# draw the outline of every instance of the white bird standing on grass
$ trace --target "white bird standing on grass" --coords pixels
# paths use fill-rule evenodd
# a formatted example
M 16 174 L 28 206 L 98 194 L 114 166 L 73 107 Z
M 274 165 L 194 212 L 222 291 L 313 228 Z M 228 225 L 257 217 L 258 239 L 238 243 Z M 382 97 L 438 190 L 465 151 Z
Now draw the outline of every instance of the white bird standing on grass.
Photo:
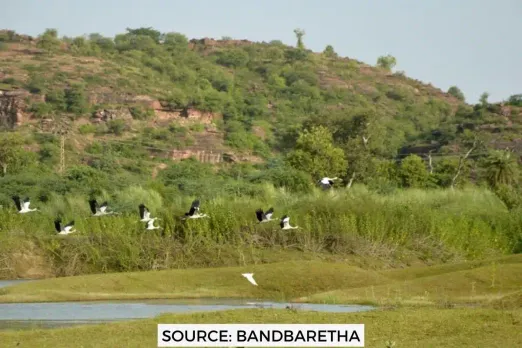
M 264 222 L 273 221 L 272 216 L 274 211 L 272 207 L 265 212 L 264 213 L 262 209 L 257 209 L 256 212 L 256 216 L 259 222 L 260 223 Z
M 325 177 L 318 181 L 321 185 L 324 190 L 331 188 L 334 183 L 335 180 L 339 180 L 339 178 L 335 177 L 333 178 Z
M 290 217 L 286 215 L 281 218 L 280 225 L 281 229 L 285 230 L 290 229 L 297 229 L 300 227 L 296 226 L 291 226 L 289 222 L 290 221 Z
M 20 200 L 19 196 L 13 196 L 12 198 L 14 201 L 17 209 L 19 213 L 24 214 L 22 213 L 27 213 L 35 211 L 39 210 L 37 209 L 31 209 L 29 208 L 30 204 L 30 200 L 28 197 L 23 200 L 23 205 L 22 202 Z
M 89 202 L 90 208 L 93 215 L 94 216 L 96 216 L 111 215 L 116 213 L 111 211 L 110 212 L 106 210 L 109 203 L 105 202 L 103 202 L 98 208 L 98 202 L 94 199 L 90 199 Z
M 62 228 L 61 225 L 61 219 L 57 218 L 54 223 L 55 227 L 55 228 L 60 235 L 66 235 L 72 233 L 77 232 L 77 231 L 73 229 L 74 225 L 74 220 L 70 222 Z
M 200 205 L 200 201 L 197 199 L 192 202 L 189 212 L 185 213 L 185 217 L 182 218 L 185 219 L 195 219 L 199 218 L 208 217 L 208 215 L 206 214 L 201 214 L 199 213 Z
M 258 286 L 258 285 L 253 277 L 253 273 L 243 273 L 242 276 L 243 276 L 252 284 L 256 286 Z

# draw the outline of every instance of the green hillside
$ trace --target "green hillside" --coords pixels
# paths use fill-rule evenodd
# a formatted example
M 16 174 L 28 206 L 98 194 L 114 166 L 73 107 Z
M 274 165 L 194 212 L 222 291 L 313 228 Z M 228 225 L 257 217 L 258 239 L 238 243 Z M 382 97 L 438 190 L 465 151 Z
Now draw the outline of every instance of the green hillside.
M 323 175 L 343 177 L 347 183 L 365 184 L 382 191 L 400 187 L 444 187 L 483 183 L 496 187 L 510 205 L 518 204 L 504 185 L 518 186 L 518 145 L 522 115 L 522 97 L 515 95 L 501 105 L 487 103 L 487 94 L 478 105 L 467 105 L 458 87 L 452 87 L 448 93 L 392 70 L 395 60 L 390 56 L 380 58 L 375 67 L 350 58 L 339 57 L 330 45 L 321 54 L 306 49 L 306 37 L 299 36 L 296 48 L 274 41 L 258 43 L 227 38 L 190 40 L 180 33 L 161 33 L 151 28 L 137 28 L 111 38 L 97 34 L 81 37 L 59 39 L 57 31 L 48 30 L 36 39 L 5 30 L 0 32 L 0 123 L 7 132 L 1 132 L 2 201 L 15 191 L 34 191 L 35 174 L 45 182 L 46 192 L 86 191 L 84 183 L 96 183 L 100 189 L 111 190 L 147 181 L 159 175 L 163 183 L 192 194 L 189 183 L 179 183 L 192 169 L 200 173 L 219 169 L 223 177 L 236 180 L 234 192 L 251 190 L 251 184 L 267 181 L 296 190 L 307 190 L 308 184 Z M 192 157 L 212 167 L 190 162 L 181 165 L 173 161 Z M 472 148 L 466 160 L 458 161 Z M 63 145 L 59 133 L 66 133 Z M 13 149 L 13 142 L 24 145 Z M 407 156 L 415 152 L 422 157 Z

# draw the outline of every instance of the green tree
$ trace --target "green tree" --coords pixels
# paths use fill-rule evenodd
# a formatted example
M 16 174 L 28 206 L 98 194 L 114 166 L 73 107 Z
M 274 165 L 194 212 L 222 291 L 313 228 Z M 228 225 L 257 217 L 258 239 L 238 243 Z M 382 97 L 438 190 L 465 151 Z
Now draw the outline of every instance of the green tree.
M 482 93 L 479 99 L 479 101 L 482 107 L 487 107 L 489 103 L 488 104 L 489 93 L 487 92 L 483 92 L 485 93 Z
M 333 46 L 329 45 L 327 45 L 324 50 L 323 53 L 326 57 L 333 58 L 337 57 L 337 53 L 334 50 Z
M 403 160 L 400 166 L 399 175 L 403 186 L 408 187 L 424 187 L 428 180 L 429 175 L 424 162 L 422 158 L 414 154 L 411 154 Z
M 59 49 L 61 41 L 58 38 L 58 33 L 56 29 L 46 29 L 44 33 L 40 35 L 37 43 L 37 47 L 47 51 L 48 54 L 51 54 L 55 52 Z
M 484 167 L 486 170 L 486 178 L 488 182 L 492 187 L 496 187 L 501 184 L 510 185 L 517 181 L 519 173 L 519 170 L 516 158 L 511 151 L 494 151 L 485 159 Z
M 128 35 L 137 36 L 147 36 L 151 38 L 155 43 L 159 43 L 162 36 L 160 32 L 150 27 L 143 27 L 141 28 L 134 29 L 128 28 L 126 28 Z
M 291 151 L 287 157 L 288 163 L 295 168 L 306 172 L 314 178 L 320 178 L 324 176 L 336 177 L 341 177 L 345 175 L 347 166 L 347 162 L 345 158 L 343 150 L 334 146 L 331 132 L 325 127 L 320 126 L 318 127 L 312 127 L 311 130 L 306 130 L 300 134 L 296 142 L 295 150 Z
M 456 86 L 452 86 L 448 89 L 447 93 L 462 101 L 465 101 L 465 97 L 462 91 Z
M 305 35 L 305 31 L 302 29 L 296 28 L 298 29 L 294 29 L 294 34 L 296 35 L 297 41 L 297 48 L 302 49 L 304 49 L 304 44 L 302 40 L 303 36 Z
M 12 133 L 0 133 L 0 159 L 1 173 L 4 177 L 7 173 L 9 168 L 16 166 L 19 162 L 21 155 L 21 149 L 22 141 L 16 134 Z
M 395 67 L 397 62 L 395 57 L 389 54 L 385 56 L 380 56 L 377 61 L 377 66 L 381 68 L 387 70 L 385 71 L 390 71 Z

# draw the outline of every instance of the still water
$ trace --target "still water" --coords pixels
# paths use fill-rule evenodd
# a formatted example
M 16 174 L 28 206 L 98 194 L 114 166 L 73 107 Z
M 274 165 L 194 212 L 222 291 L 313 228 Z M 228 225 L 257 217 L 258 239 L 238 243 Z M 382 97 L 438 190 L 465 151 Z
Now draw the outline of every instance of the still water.
M 373 306 L 349 305 L 315 304 L 304 303 L 296 304 L 240 299 L 176 299 L 174 300 L 154 300 L 120 301 L 65 302 L 27 303 L 0 303 L 0 329 L 18 329 L 38 327 L 47 327 L 66 326 L 83 324 L 146 318 L 151 318 L 163 313 L 181 313 L 211 311 L 247 308 L 266 308 L 283 309 L 289 306 L 297 310 L 328 312 L 356 312 L 372 310 Z M 16 284 L 19 281 L 0 281 L 0 287 Z

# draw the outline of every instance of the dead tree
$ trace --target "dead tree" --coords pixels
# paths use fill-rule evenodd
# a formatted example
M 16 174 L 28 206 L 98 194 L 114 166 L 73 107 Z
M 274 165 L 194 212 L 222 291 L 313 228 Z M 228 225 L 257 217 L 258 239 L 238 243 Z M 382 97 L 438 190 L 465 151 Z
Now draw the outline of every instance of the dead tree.
M 451 187 L 453 190 L 457 179 L 461 172 L 464 162 L 475 148 L 476 148 L 477 144 L 477 140 L 476 139 L 473 143 L 472 147 L 469 150 L 464 156 L 459 157 L 459 161 L 457 169 L 455 174 L 453 178 L 452 177 Z

